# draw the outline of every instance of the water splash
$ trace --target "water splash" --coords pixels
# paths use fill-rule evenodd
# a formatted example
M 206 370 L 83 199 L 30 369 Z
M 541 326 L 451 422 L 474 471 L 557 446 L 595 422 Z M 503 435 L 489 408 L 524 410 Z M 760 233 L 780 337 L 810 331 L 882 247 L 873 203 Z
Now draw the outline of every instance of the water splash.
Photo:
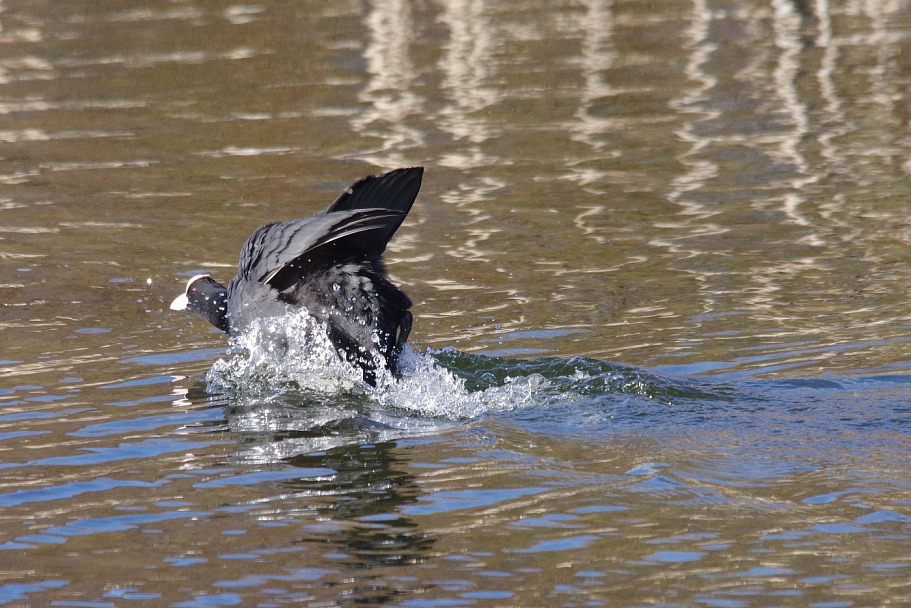
M 358 370 L 340 359 L 321 325 L 309 316 L 298 312 L 281 317 L 257 320 L 244 335 L 233 338 L 230 356 L 215 363 L 207 376 L 210 393 L 242 395 L 264 405 L 279 395 L 284 403 L 290 394 L 311 409 L 317 403 L 349 407 L 354 403 L 361 414 L 368 408 L 372 419 L 388 415 L 449 420 L 473 419 L 485 414 L 508 412 L 528 408 L 544 408 L 571 403 L 597 404 L 608 396 L 627 395 L 654 403 L 668 403 L 719 398 L 720 394 L 692 381 L 665 378 L 643 370 L 582 357 L 519 360 L 464 353 L 451 349 L 417 352 L 406 346 L 400 358 L 400 374 L 397 378 L 380 365 L 375 388 L 364 385 Z
M 548 381 L 539 374 L 503 377 L 501 382 L 482 387 L 473 386 L 470 376 L 466 376 L 458 367 L 449 367 L 439 353 L 429 350 L 424 353 L 417 353 L 407 347 L 400 360 L 401 377 L 397 379 L 388 374 L 372 395 L 382 405 L 431 417 L 463 419 L 474 418 L 486 413 L 509 411 L 534 404 L 536 396 L 548 386 Z
M 265 394 L 283 390 L 302 390 L 330 395 L 355 391 L 360 385 L 360 372 L 340 359 L 328 338 L 324 327 L 305 312 L 294 312 L 278 317 L 255 319 L 243 334 L 232 337 L 229 358 L 217 360 L 206 376 L 211 393 Z
M 473 418 L 486 412 L 510 410 L 530 403 L 543 381 L 536 375 L 516 379 L 506 378 L 497 386 L 489 386 L 480 391 L 469 387 L 466 378 L 437 359 L 432 351 L 417 354 L 407 345 L 400 358 L 400 376 L 396 377 L 378 361 L 376 388 L 366 386 L 361 380 L 360 371 L 340 359 L 328 338 L 324 327 L 308 315 L 297 312 L 280 317 L 258 319 L 241 335 L 232 338 L 229 357 L 217 360 L 207 375 L 208 389 L 211 393 L 242 394 L 262 401 L 280 393 L 295 392 L 307 402 L 312 397 L 334 400 L 338 395 L 354 401 L 367 400 L 384 407 L 432 418 L 453 419 Z

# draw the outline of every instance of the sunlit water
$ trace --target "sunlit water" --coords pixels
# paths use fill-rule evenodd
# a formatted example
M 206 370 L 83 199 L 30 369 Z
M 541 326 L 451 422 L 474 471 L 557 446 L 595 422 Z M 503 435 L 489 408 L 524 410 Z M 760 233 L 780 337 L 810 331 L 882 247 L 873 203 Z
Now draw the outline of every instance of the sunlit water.
M 835 2 L 444 1 L 223 3 L 189 1 L 0 3 L 0 604 L 23 606 L 645 606 L 807 606 L 826 608 L 907 604 L 911 596 L 911 376 L 909 299 L 911 227 L 911 8 L 907 1 Z M 203 271 L 228 281 L 244 239 L 261 223 L 315 213 L 362 175 L 413 164 L 428 167 L 422 192 L 385 256 L 393 276 L 414 301 L 415 324 L 401 377 L 367 388 L 320 343 L 303 339 L 278 352 L 267 334 L 313 335 L 308 319 L 290 317 L 232 343 L 202 322 L 166 308 L 188 277 Z

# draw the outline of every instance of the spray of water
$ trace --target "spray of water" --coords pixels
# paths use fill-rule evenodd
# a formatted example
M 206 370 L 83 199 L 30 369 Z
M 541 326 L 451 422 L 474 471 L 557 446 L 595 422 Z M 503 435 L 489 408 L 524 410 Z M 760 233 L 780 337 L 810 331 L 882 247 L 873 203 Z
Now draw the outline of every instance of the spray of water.
M 242 334 L 232 337 L 229 357 L 216 361 L 207 376 L 210 391 L 215 392 L 265 394 L 283 390 L 303 389 L 309 392 L 334 394 L 353 391 L 360 383 L 360 372 L 341 361 L 326 334 L 325 328 L 305 312 L 296 312 L 277 317 L 261 318 L 252 322 Z
M 472 390 L 466 386 L 466 378 L 441 364 L 432 351 L 419 353 L 406 346 L 400 358 L 398 377 L 389 372 L 379 360 L 376 387 L 369 387 L 362 382 L 359 370 L 341 360 L 328 338 L 324 327 L 307 314 L 298 311 L 284 316 L 256 320 L 242 335 L 232 338 L 230 356 L 217 360 L 206 377 L 212 393 L 253 394 L 261 397 L 281 391 L 303 391 L 310 395 L 338 396 L 346 394 L 354 398 L 365 399 L 386 409 L 423 417 L 452 420 L 473 418 L 485 413 L 510 410 L 528 405 L 547 383 L 543 376 L 536 374 L 505 378 L 499 385 Z
M 399 376 L 392 375 L 378 360 L 376 387 L 367 386 L 361 379 L 361 371 L 341 360 L 327 336 L 326 329 L 306 313 L 296 312 L 280 317 L 259 319 L 247 332 L 232 339 L 232 351 L 213 365 L 207 377 L 210 393 L 230 395 L 259 429 L 275 426 L 263 417 L 276 412 L 275 403 L 286 405 L 291 401 L 313 416 L 284 412 L 282 416 L 291 415 L 302 427 L 326 425 L 313 417 L 323 408 L 329 408 L 328 419 L 358 419 L 372 437 L 383 427 L 401 435 L 414 434 L 419 420 L 445 422 L 473 419 L 486 414 L 523 410 L 523 415 L 567 417 L 567 412 L 588 412 L 602 420 L 633 419 L 674 408 L 728 402 L 727 388 L 694 381 L 662 377 L 646 370 L 583 357 L 566 358 L 510 359 L 464 353 L 451 349 L 417 352 L 406 346 L 399 360 Z

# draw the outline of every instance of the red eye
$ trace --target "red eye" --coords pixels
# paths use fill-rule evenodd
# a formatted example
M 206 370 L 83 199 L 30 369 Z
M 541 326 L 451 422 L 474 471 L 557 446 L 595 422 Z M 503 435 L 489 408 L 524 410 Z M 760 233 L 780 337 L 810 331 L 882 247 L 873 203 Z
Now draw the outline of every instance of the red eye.
M 190 293 L 190 295 L 195 295 L 197 293 L 197 289 L 195 288 L 191 288 Z

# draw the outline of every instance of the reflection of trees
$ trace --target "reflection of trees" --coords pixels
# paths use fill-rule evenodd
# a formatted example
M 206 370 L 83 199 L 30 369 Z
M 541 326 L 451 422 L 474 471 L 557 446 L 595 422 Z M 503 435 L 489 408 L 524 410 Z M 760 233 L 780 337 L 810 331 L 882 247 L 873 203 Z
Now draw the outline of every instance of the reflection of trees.
M 375 137 L 381 142 L 379 148 L 363 156 L 379 166 L 405 166 L 410 164 L 401 151 L 422 146 L 424 142 L 424 133 L 410 124 L 414 117 L 422 113 L 423 97 L 415 92 L 417 73 L 408 48 L 414 37 L 410 3 L 402 0 L 394 0 L 374 5 L 365 18 L 368 35 L 364 56 L 368 81 L 360 96 L 366 107 L 352 122 L 353 130 Z

